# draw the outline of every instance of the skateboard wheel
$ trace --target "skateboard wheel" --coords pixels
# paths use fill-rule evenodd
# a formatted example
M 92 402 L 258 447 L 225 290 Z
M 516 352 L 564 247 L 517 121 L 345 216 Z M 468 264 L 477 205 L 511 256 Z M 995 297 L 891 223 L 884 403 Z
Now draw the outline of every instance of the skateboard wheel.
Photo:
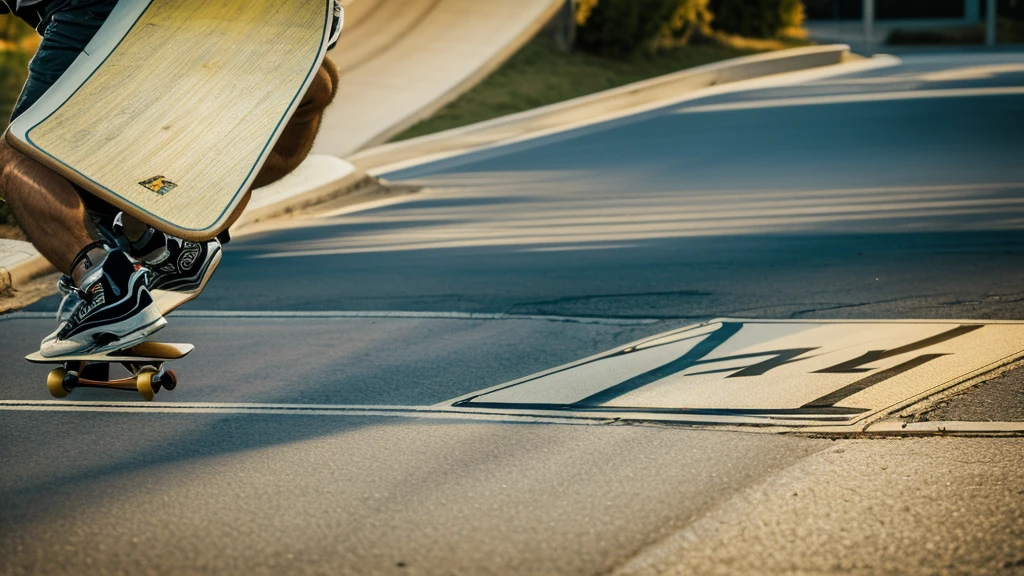
M 177 373 L 173 370 L 167 370 L 161 379 L 161 386 L 165 389 L 169 391 L 174 390 L 178 382 Z
M 155 395 L 152 379 L 156 372 L 147 370 L 139 373 L 136 378 L 136 385 L 139 392 L 146 401 L 152 401 Z
M 51 395 L 56 398 L 65 398 L 71 391 L 64 387 L 64 382 L 67 375 L 65 368 L 56 368 L 49 373 L 47 379 L 47 387 Z

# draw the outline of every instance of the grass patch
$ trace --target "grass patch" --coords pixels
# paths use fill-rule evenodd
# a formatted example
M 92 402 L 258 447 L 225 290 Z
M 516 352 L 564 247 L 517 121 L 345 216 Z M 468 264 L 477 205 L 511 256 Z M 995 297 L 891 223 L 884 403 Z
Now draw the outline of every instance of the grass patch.
M 541 35 L 528 43 L 503 65 L 482 82 L 436 113 L 394 137 L 393 142 L 462 126 L 590 94 L 693 67 L 727 59 L 770 50 L 807 44 L 801 40 L 783 41 L 751 41 L 723 36 L 712 43 L 679 47 L 653 54 L 638 54 L 627 59 L 611 59 L 581 52 L 565 53 L 559 51 L 548 37 Z
M 38 46 L 40 38 L 32 28 L 12 15 L 2 15 L 0 19 L 0 131 L 6 128 L 11 112 L 27 76 L 27 69 L 28 63 Z
M 11 15 L 2 15 L 0 19 L 0 134 L 6 129 L 12 110 L 27 76 L 27 66 L 39 43 L 39 37 L 31 27 Z M 24 235 L 19 228 L 8 206 L 0 198 L 0 238 L 24 239 Z

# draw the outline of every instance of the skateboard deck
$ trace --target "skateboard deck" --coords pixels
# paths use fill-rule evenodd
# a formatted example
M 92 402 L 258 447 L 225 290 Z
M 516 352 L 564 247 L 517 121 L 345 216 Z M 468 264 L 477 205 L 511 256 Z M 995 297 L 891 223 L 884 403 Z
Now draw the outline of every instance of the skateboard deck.
M 177 376 L 174 371 L 164 369 L 163 364 L 168 361 L 182 359 L 195 348 L 190 344 L 171 344 L 151 342 L 144 342 L 128 348 L 96 354 L 63 356 L 50 358 L 43 357 L 37 352 L 25 357 L 30 362 L 40 364 L 57 364 L 61 365 L 49 373 L 47 380 L 48 391 L 56 398 L 64 398 L 75 389 L 85 387 L 137 391 L 147 401 L 152 400 L 161 389 L 172 390 L 177 386 Z M 131 375 L 111 380 L 109 369 L 112 364 L 120 364 Z
M 193 0 L 121 0 L 82 54 L 45 95 L 11 125 L 6 136 L 11 145 L 113 205 L 164 232 L 193 241 L 207 240 L 219 233 L 242 200 L 323 61 L 334 15 L 333 0 L 249 0 L 245 2 L 197 2 Z

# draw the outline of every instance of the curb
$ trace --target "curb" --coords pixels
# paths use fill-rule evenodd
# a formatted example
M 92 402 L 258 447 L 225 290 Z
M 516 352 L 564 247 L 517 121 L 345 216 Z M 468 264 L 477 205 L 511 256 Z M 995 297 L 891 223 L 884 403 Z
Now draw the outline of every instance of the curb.
M 892 436 L 925 436 L 948 435 L 1024 435 L 1024 422 L 988 422 L 948 421 L 904 422 L 896 420 L 889 420 L 876 423 L 867 427 L 862 434 L 869 435 Z
M 26 257 L 9 266 L 0 266 L 0 292 L 15 288 L 41 275 L 54 271 L 53 266 L 42 256 L 36 250 L 29 242 L 10 240 L 0 240 L 0 254 L 23 253 Z
M 357 153 L 348 159 L 355 165 L 368 172 L 420 158 L 452 154 L 566 126 L 586 120 L 624 112 L 649 105 L 654 102 L 670 100 L 706 88 L 772 75 L 840 64 L 858 58 L 850 53 L 849 46 L 842 44 L 791 49 L 742 57 L 697 67 L 562 102 L 429 135 L 375 147 Z
M 231 226 L 231 232 L 235 233 L 247 226 L 274 218 L 285 216 L 356 192 L 370 185 L 378 184 L 377 180 L 344 160 L 331 156 L 318 154 L 307 157 L 299 167 L 279 181 L 253 191 L 249 205 L 238 220 Z

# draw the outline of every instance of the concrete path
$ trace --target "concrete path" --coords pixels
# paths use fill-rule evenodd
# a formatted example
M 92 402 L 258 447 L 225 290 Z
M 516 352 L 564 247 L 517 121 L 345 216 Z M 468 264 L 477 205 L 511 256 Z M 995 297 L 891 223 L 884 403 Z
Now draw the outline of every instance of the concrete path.
M 152 405 L 134 404 L 134 397 L 81 389 L 66 404 L 46 402 L 45 369 L 20 360 L 52 325 L 52 298 L 0 324 L 0 573 L 471 573 L 828 572 L 879 573 L 1020 571 L 1023 506 L 1014 465 L 1024 457 L 1024 438 L 980 438 L 848 440 L 508 414 L 483 416 L 433 412 L 453 399 L 710 317 L 1024 319 L 1023 134 L 1007 122 L 1024 114 L 1024 58 L 1005 55 L 910 56 L 898 67 L 804 83 L 727 94 L 390 176 L 432 187 L 420 195 L 359 212 L 327 214 L 234 242 L 205 295 L 174 316 L 162 339 L 197 343 L 197 352 L 176 365 L 183 382 Z
M 344 157 L 366 146 L 382 142 L 429 115 L 474 85 L 510 56 L 548 21 L 561 4 L 561 0 L 357 0 L 346 7 L 346 26 L 337 46 L 329 55 L 339 66 L 342 76 L 336 105 L 328 110 L 314 152 Z

